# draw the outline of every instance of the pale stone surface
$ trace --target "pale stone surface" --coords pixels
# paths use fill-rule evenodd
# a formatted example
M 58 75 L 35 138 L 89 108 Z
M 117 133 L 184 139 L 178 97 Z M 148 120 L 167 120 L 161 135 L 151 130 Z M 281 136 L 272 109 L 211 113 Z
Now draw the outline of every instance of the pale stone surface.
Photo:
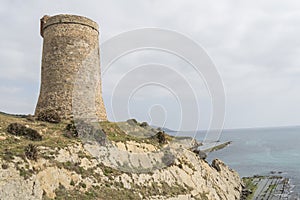
M 10 166 L 9 168 L 4 170 L 0 168 L 0 199 L 8 199 L 15 200 L 13 199 L 32 200 L 37 200 L 42 199 L 42 196 L 43 192 L 40 187 L 40 184 L 33 178 L 29 180 L 24 180 L 24 178 L 19 176 L 19 171 L 17 171 L 14 167 Z
M 6 140 L 6 137 L 4 136 L 0 136 L 0 141 L 5 140 Z
M 45 159 L 41 158 L 36 162 L 32 161 L 28 161 L 30 164 L 29 169 L 35 168 L 39 172 L 33 175 L 27 180 L 20 176 L 20 172 L 16 169 L 14 164 L 9 164 L 8 169 L 0 169 L 0 199 L 41 199 L 44 192 L 49 198 L 55 198 L 55 191 L 61 184 L 68 190 L 74 188 L 69 182 L 73 181 L 76 187 L 79 183 L 85 183 L 86 187 L 79 190 L 84 192 L 89 190 L 93 186 L 99 186 L 106 182 L 120 182 L 123 188 L 130 189 L 138 187 L 151 187 L 154 185 L 163 186 L 164 183 L 170 187 L 179 186 L 187 189 L 187 193 L 172 197 L 156 195 L 152 196 L 144 196 L 140 193 L 141 199 L 154 199 L 152 200 L 167 199 L 171 200 L 180 199 L 184 200 L 191 199 L 199 199 L 206 198 L 210 200 L 219 200 L 228 199 L 232 200 L 239 199 L 241 190 L 241 181 L 237 173 L 227 167 L 224 163 L 219 160 L 215 160 L 213 167 L 200 158 L 194 153 L 188 150 L 184 149 L 178 155 L 173 165 L 157 170 L 153 170 L 152 173 L 124 173 L 108 178 L 98 166 L 98 164 L 105 164 L 105 160 L 100 161 L 90 156 L 90 152 L 85 149 L 83 145 L 74 144 L 57 151 L 58 153 L 55 157 L 55 161 L 60 163 L 73 162 L 79 162 L 80 166 L 94 174 L 94 178 L 90 176 L 83 178 L 82 175 L 64 168 L 59 168 Z M 106 162 L 115 163 L 120 163 L 120 157 L 125 161 L 124 155 L 107 158 Z M 134 162 L 134 157 L 131 157 L 133 163 L 128 164 L 132 166 L 136 166 L 136 159 Z M 13 162 L 21 162 L 23 159 L 16 157 Z M 132 149 L 140 148 L 141 144 L 132 142 L 130 145 L 138 145 L 138 147 Z M 124 148 L 125 144 L 118 143 L 118 147 Z M 40 149 L 44 151 L 50 151 L 50 149 L 41 147 Z M 90 148 L 94 150 L 96 146 L 91 145 Z M 89 157 L 84 157 L 84 155 L 89 155 Z M 80 156 L 77 155 L 80 151 Z M 102 155 L 109 155 L 104 153 Z
M 132 180 L 130 176 L 126 174 L 122 174 L 121 177 L 121 181 L 124 187 L 124 188 L 131 189 L 131 186 Z
M 218 161 L 221 165 L 221 173 L 217 172 L 214 168 L 211 168 L 208 164 L 201 160 L 197 160 L 192 153 L 185 152 L 185 156 L 190 160 L 190 163 L 194 163 L 199 170 L 194 171 L 192 175 L 187 174 L 181 169 L 176 166 L 174 166 L 161 170 L 157 171 L 153 176 L 155 181 L 159 182 L 166 181 L 170 185 L 174 184 L 187 185 L 195 189 L 192 192 L 194 196 L 201 195 L 205 194 L 209 199 L 239 199 L 240 191 L 241 188 L 238 174 L 230 169 L 220 161 Z M 168 179 L 164 173 L 166 171 L 171 174 L 175 178 L 170 178 Z M 194 161 L 199 163 L 197 165 Z M 204 172 L 206 175 L 203 176 Z M 188 166 L 184 166 L 188 168 Z M 144 181 L 148 181 L 147 179 Z
M 41 187 L 46 193 L 48 197 L 53 198 L 55 197 L 55 192 L 54 194 L 55 189 L 59 187 L 59 183 L 60 184 L 64 185 L 67 189 L 70 189 L 70 183 L 73 177 L 72 173 L 64 169 L 60 169 L 56 167 L 49 167 L 37 174 L 36 178 L 38 181 Z
M 125 145 L 127 150 L 127 151 L 135 153 L 144 153 L 154 151 L 158 150 L 157 149 L 156 147 L 150 144 L 142 143 L 138 143 L 134 141 L 127 141 Z
M 178 156 L 179 156 L 174 165 L 160 170 L 155 170 L 152 175 L 138 174 L 132 174 L 132 177 L 126 176 L 121 176 L 121 182 L 129 188 L 128 182 L 132 182 L 138 185 L 150 185 L 155 182 L 157 183 L 166 182 L 169 186 L 176 185 L 187 186 L 191 188 L 195 197 L 204 195 L 209 199 L 239 199 L 241 187 L 240 179 L 237 173 L 227 167 L 224 163 L 219 160 L 214 161 L 215 165 L 221 170 L 219 171 L 209 165 L 203 160 L 199 158 L 196 154 L 188 150 L 184 149 Z M 92 151 L 91 154 L 102 153 L 101 160 L 105 157 L 107 158 L 106 164 L 114 166 L 108 156 L 114 154 L 112 150 L 107 154 L 103 147 L 102 151 L 96 149 L 97 147 L 92 145 L 87 148 Z M 127 152 L 126 156 L 120 156 L 124 161 L 129 158 L 130 162 L 129 165 L 137 167 L 141 167 L 135 159 L 141 160 L 142 157 L 150 158 L 145 154 L 140 154 L 140 157 L 135 157 L 128 152 Z M 157 156 L 157 160 L 162 159 L 158 156 L 163 156 L 160 154 L 153 154 Z M 124 148 L 125 145 L 118 144 L 117 146 Z M 138 152 L 136 148 L 129 148 L 134 151 Z M 115 148 L 115 152 L 117 155 L 117 151 Z M 131 177 L 131 181 L 127 180 Z M 112 161 L 115 158 L 111 157 Z M 151 168 L 151 165 L 146 167 Z M 188 198 L 184 196 L 183 198 Z
M 192 197 L 190 196 L 192 195 L 187 194 L 189 195 L 179 195 L 175 197 L 166 198 L 161 196 L 155 196 L 151 197 L 151 200 L 196 200 Z

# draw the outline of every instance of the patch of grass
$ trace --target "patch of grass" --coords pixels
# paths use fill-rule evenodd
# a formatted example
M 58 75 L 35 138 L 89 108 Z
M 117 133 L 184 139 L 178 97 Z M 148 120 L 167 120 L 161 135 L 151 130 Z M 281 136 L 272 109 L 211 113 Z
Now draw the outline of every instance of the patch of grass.
M 74 137 L 65 137 L 64 134 L 67 130 L 72 132 L 76 130 L 74 126 L 73 127 L 73 122 L 65 121 L 55 124 L 46 122 L 34 121 L 29 121 L 25 118 L 17 117 L 13 115 L 0 114 L 0 131 L 7 132 L 6 128 L 9 124 L 14 123 L 25 124 L 30 126 L 30 127 L 38 132 L 43 133 L 43 141 L 36 141 L 34 145 L 48 147 L 51 149 L 57 148 L 60 149 L 65 147 L 71 144 L 79 143 L 82 141 L 78 138 Z M 157 139 L 149 138 L 138 138 L 127 134 L 119 127 L 117 123 L 105 121 L 100 122 L 101 131 L 104 132 L 107 138 L 112 141 L 119 142 L 135 141 L 139 143 L 146 143 L 151 144 L 159 148 L 161 145 Z M 6 140 L 0 141 L 0 159 L 4 157 L 9 160 L 11 160 L 11 156 L 10 156 L 3 150 L 7 149 L 13 156 L 19 156 L 23 155 L 21 150 L 31 142 L 26 140 L 16 138 L 8 135 Z M 96 132 L 94 137 L 103 137 L 101 136 L 97 136 L 98 133 Z M 94 126 L 97 127 L 97 124 Z
M 131 190 L 127 189 L 114 189 L 110 187 L 104 187 L 99 190 L 102 191 L 98 193 L 98 195 L 99 199 L 112 200 L 141 200 L 141 197 L 135 192 Z
M 61 200 L 75 200 L 73 199 L 88 200 L 100 199 L 111 200 L 141 200 L 141 199 L 138 194 L 130 190 L 126 189 L 116 189 L 108 187 L 101 187 L 97 186 L 89 188 L 88 191 L 84 192 L 80 191 L 78 187 L 73 190 L 67 190 L 64 186 L 60 185 L 58 189 L 55 190 L 56 198 L 54 199 Z
M 4 149 L 4 152 L 2 154 L 2 159 L 9 162 L 10 160 L 11 162 L 14 158 L 14 153 L 8 150 L 9 149 Z
M 86 158 L 90 159 L 91 157 L 84 152 L 83 151 L 79 151 L 77 154 L 79 158 Z
M 116 142 L 121 142 L 126 143 L 126 141 L 134 141 L 138 143 L 145 143 L 150 144 L 157 147 L 161 147 L 161 145 L 163 145 L 165 141 L 169 141 L 173 138 L 165 133 L 163 138 L 153 137 L 143 138 L 139 137 L 135 137 L 131 135 L 126 134 L 119 126 L 118 123 L 103 121 L 104 122 L 100 122 L 100 126 L 105 134 L 108 140 Z M 139 127 L 138 123 L 136 126 Z
M 34 173 L 34 171 L 29 169 L 26 169 L 22 167 L 17 166 L 16 168 L 20 171 L 19 172 L 20 176 L 24 177 L 25 180 L 29 179 Z
M 82 175 L 83 178 L 91 176 L 93 173 L 93 171 L 91 170 L 86 170 L 82 167 L 79 165 L 81 164 L 76 162 L 76 163 L 68 161 L 66 162 L 57 162 L 56 160 L 56 165 L 57 167 L 67 169 L 67 170 L 76 172 L 78 174 Z
M 276 184 L 273 184 L 269 185 L 269 186 L 267 190 L 269 192 L 270 191 L 271 192 L 278 186 Z
M 72 139 L 64 137 L 62 133 L 66 126 L 67 122 L 62 122 L 58 124 L 54 124 L 45 122 L 42 123 L 29 121 L 25 118 L 19 117 L 13 115 L 1 114 L 0 112 L 0 132 L 8 133 L 6 127 L 13 123 L 25 124 L 30 126 L 30 127 L 38 132 L 43 132 L 43 140 L 34 142 L 35 145 L 40 146 L 48 147 L 51 149 L 57 148 L 60 149 L 65 147 L 71 144 L 77 143 L 80 141 L 77 139 Z M 5 140 L 0 141 L 0 159 L 7 161 L 12 161 L 16 157 L 23 157 L 24 153 L 24 148 L 30 144 L 30 141 L 10 135 L 7 135 Z
M 257 185 L 253 183 L 254 179 L 258 177 L 243 177 L 242 180 L 245 186 L 245 190 L 248 190 L 252 192 L 246 197 L 246 200 L 252 200 L 255 192 L 257 188 Z
M 110 122 L 106 121 L 102 121 L 104 122 L 100 122 L 100 125 L 106 135 L 107 138 L 112 141 L 119 142 L 124 142 L 129 141 L 134 139 L 135 138 L 131 136 L 126 134 L 123 130 L 121 130 L 119 126 L 115 123 Z
M 159 184 L 155 182 L 150 186 L 145 186 L 139 187 L 141 186 L 137 186 L 135 190 L 141 193 L 142 195 L 142 196 L 146 197 L 158 195 L 162 195 L 166 197 L 171 197 L 176 196 L 182 194 L 186 194 L 188 191 L 188 189 L 182 186 L 178 185 L 174 185 L 170 186 L 165 182 L 160 182 L 160 184 Z
M 111 177 L 112 176 L 117 176 L 122 174 L 121 172 L 113 168 L 106 166 L 101 163 L 96 166 L 100 168 L 101 168 L 105 176 Z

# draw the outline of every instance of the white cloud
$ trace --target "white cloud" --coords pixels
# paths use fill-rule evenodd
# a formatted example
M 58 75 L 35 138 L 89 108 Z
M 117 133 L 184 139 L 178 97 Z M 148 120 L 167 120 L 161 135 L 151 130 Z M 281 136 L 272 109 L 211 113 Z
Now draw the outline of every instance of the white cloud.
M 101 42 L 121 32 L 143 27 L 158 27 L 170 29 L 186 34 L 204 47 L 215 62 L 224 82 L 228 100 L 226 125 L 230 127 L 271 126 L 294 124 L 300 124 L 299 99 L 300 81 L 299 64 L 300 42 L 298 38 L 300 34 L 300 3 L 292 0 L 242 1 L 230 0 L 214 2 L 193 0 L 189 1 L 177 0 L 167 0 L 163 1 L 153 0 L 134 0 L 127 2 L 121 0 L 103 1 L 92 0 L 88 1 L 75 0 L 71 2 L 55 0 L 25 2 L 18 0 L 3 0 L 0 10 L 0 24 L 2 28 L 0 34 L 0 58 L 1 96 L 0 109 L 9 112 L 23 112 L 32 113 L 36 102 L 40 69 L 42 39 L 39 35 L 39 18 L 46 14 L 70 13 L 88 16 L 100 23 L 101 37 Z M 126 58 L 112 69 L 109 78 L 105 77 L 103 85 L 110 89 L 126 70 L 119 67 L 123 65 L 132 66 L 153 61 L 170 64 L 189 77 L 189 81 L 197 86 L 204 95 L 205 88 L 193 75 L 193 71 L 188 68 L 180 61 L 169 58 L 163 54 L 155 53 L 151 56 L 139 55 Z M 203 96 L 202 108 L 211 106 L 206 95 Z M 25 84 L 19 93 L 13 89 Z M 12 91 L 5 91 L 8 82 Z M 203 115 L 210 115 L 209 109 L 205 110 Z M 109 91 L 104 90 L 105 94 L 109 96 Z M 176 125 L 170 123 L 171 127 Z M 105 96 L 105 100 L 110 98 Z M 280 114 L 276 115 L 277 110 Z

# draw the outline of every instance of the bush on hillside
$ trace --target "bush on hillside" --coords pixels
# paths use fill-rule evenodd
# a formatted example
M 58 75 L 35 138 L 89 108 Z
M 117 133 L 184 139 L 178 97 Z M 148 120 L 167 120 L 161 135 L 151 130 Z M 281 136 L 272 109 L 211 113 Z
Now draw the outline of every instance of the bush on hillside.
M 34 160 L 36 161 L 38 157 L 38 150 L 37 146 L 33 145 L 34 144 L 29 144 L 29 145 L 25 147 L 25 156 L 30 160 Z
M 28 128 L 24 125 L 17 123 L 11 123 L 7 128 L 7 132 L 13 135 L 19 136 L 23 136 L 33 141 L 40 141 L 42 140 L 42 136 L 35 130 L 30 128 Z

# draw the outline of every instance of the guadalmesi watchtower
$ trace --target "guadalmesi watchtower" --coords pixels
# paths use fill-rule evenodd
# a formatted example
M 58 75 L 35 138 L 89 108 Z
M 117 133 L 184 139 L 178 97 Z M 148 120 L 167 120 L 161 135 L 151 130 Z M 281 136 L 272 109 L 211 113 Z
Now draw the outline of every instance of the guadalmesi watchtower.
M 99 40 L 99 33 L 97 23 L 85 17 L 73 15 L 57 15 L 55 16 L 44 16 L 41 20 L 40 29 L 40 33 L 43 38 L 43 51 L 42 58 L 41 81 L 40 93 L 35 112 L 36 117 L 43 112 L 44 116 L 49 111 L 56 111 L 62 119 L 71 119 L 76 115 L 83 115 L 84 117 L 95 116 L 102 121 L 107 120 L 106 113 L 102 97 L 100 69 Z

